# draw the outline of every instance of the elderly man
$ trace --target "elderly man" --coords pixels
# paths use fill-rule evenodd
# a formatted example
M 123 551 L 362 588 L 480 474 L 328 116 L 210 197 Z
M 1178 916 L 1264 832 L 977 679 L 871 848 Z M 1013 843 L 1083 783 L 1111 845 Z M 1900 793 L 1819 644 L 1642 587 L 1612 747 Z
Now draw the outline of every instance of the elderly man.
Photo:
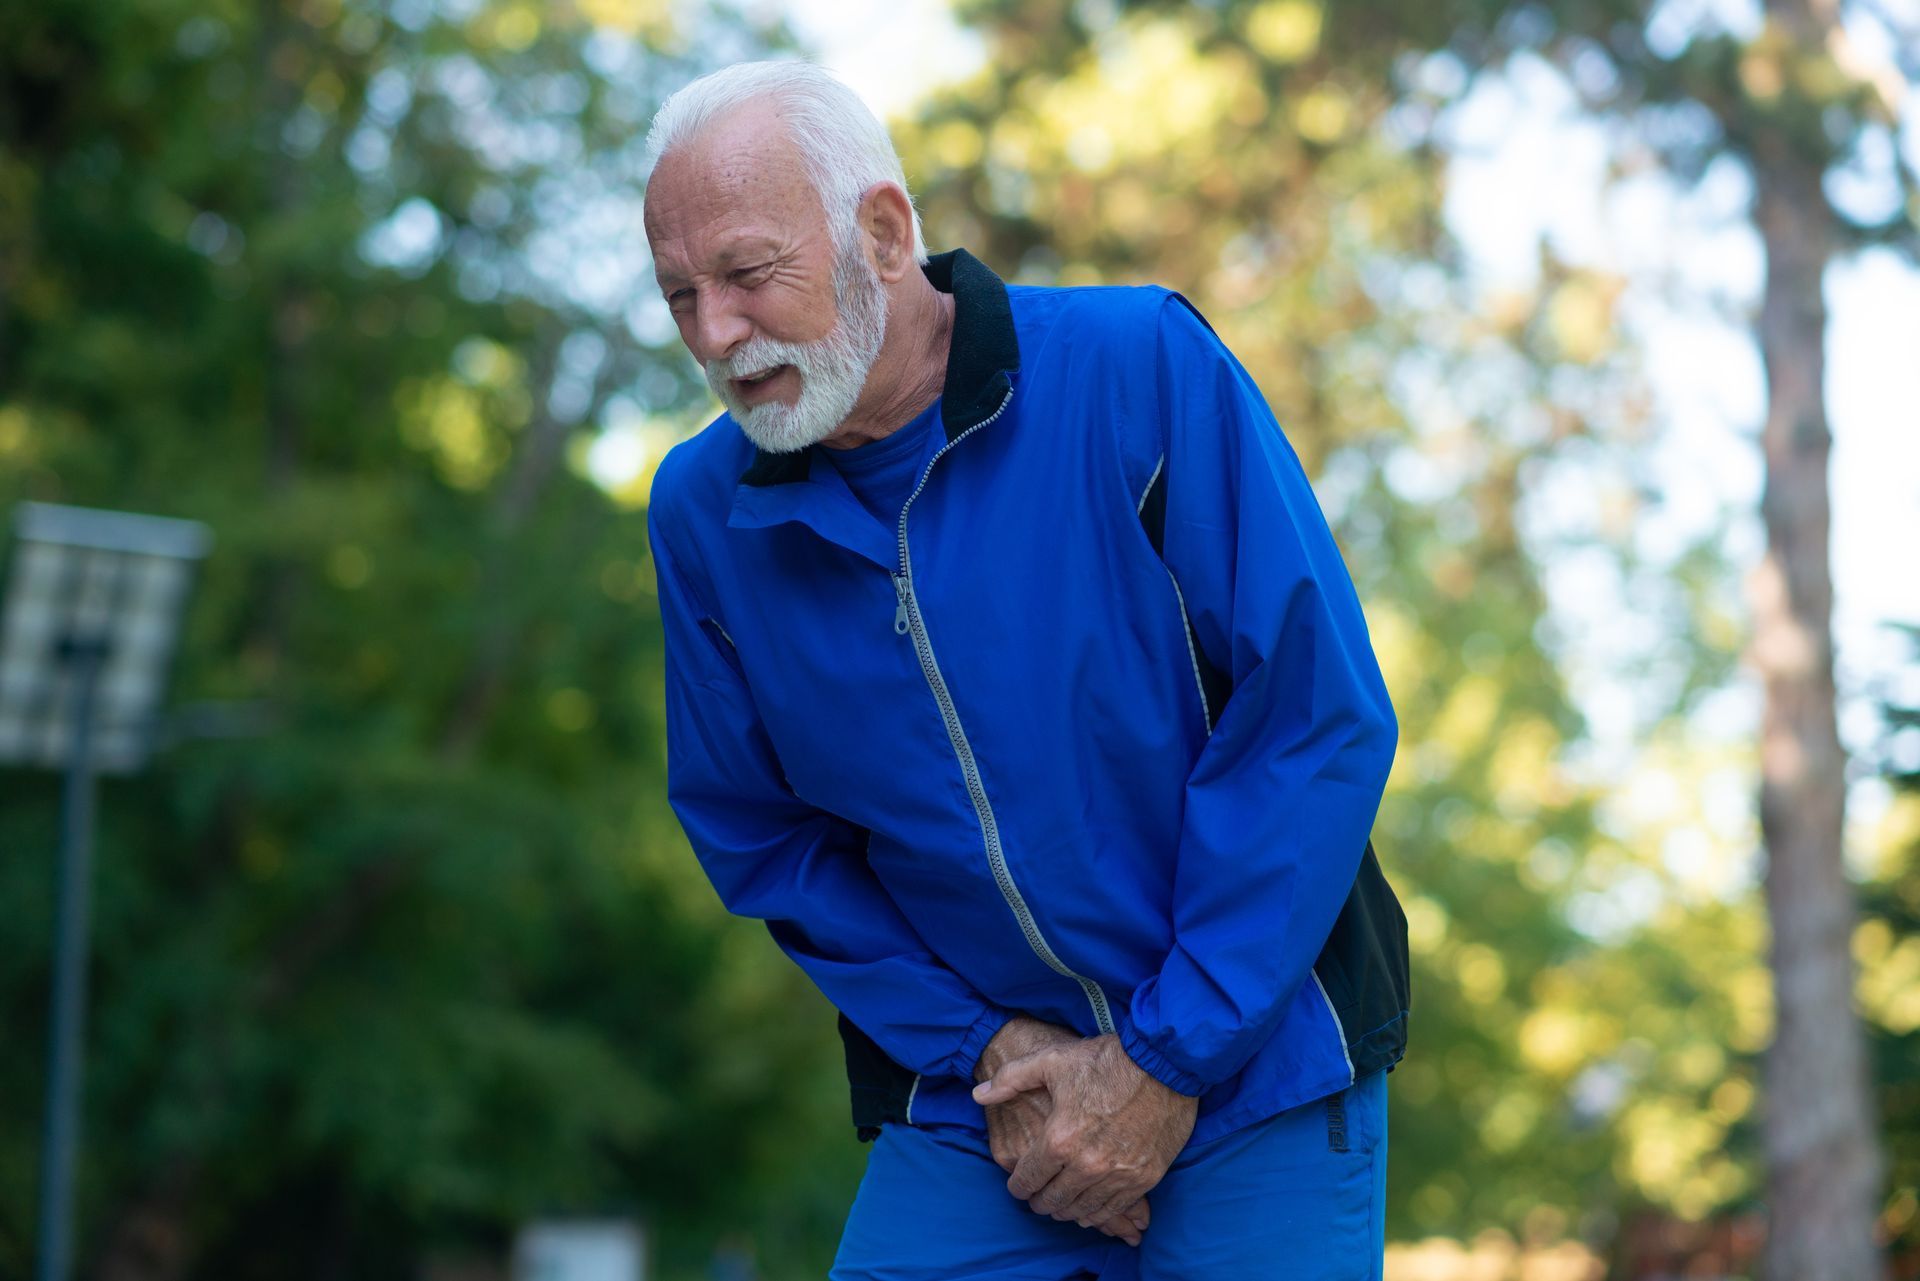
M 661 463 L 648 518 L 666 637 L 669 799 L 727 908 L 758 918 L 841 1012 L 857 1123 L 876 1142 L 832 1272 L 835 1278 L 1368 1278 L 1380 1274 L 1386 1149 L 1385 1075 L 1406 1045 L 1405 922 L 1367 841 L 1394 751 L 1396 725 L 1349 578 L 1299 465 L 1249 377 L 1184 298 L 1162 289 L 1009 287 L 964 250 L 927 258 L 901 167 L 883 128 L 845 87 L 805 63 L 755 63 L 723 69 L 674 95 L 655 118 L 645 224 L 663 297 L 726 412 Z

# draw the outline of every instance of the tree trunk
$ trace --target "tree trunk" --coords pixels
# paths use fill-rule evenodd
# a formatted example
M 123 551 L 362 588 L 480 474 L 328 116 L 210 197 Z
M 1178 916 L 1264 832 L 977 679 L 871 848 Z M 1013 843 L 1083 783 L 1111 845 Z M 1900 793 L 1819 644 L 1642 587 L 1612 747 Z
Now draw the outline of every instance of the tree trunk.
M 1768 407 L 1764 428 L 1766 556 L 1753 577 L 1754 659 L 1763 680 L 1760 819 L 1767 860 L 1765 887 L 1771 922 L 1776 1028 L 1765 1062 L 1765 1144 L 1768 1167 L 1767 1281 L 1870 1281 L 1883 1275 L 1875 1234 L 1883 1170 L 1863 1035 L 1853 1004 L 1853 898 L 1842 860 L 1846 761 L 1837 735 L 1831 613 L 1828 474 L 1830 435 L 1824 404 L 1824 273 L 1838 239 L 1821 184 L 1821 158 L 1807 154 L 1777 119 L 1761 122 L 1752 137 L 1759 226 L 1768 267 L 1758 336 L 1767 373 Z M 1802 0 L 1775 0 L 1769 15 L 1797 37 L 1811 36 L 1827 22 Z

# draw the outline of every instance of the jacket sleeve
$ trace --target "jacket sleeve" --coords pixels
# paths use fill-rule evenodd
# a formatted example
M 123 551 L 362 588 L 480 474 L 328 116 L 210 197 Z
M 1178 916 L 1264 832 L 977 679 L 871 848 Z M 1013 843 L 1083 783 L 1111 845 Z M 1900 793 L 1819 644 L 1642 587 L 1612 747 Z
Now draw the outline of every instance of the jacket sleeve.
M 1181 297 L 1171 294 L 1158 311 L 1156 363 L 1166 494 L 1163 555 L 1203 653 L 1232 687 L 1189 774 L 1174 874 L 1172 948 L 1159 972 L 1134 992 L 1123 1043 L 1138 1065 L 1176 1091 L 1192 1095 L 1237 1073 L 1268 1038 L 1304 983 L 1353 885 L 1394 754 L 1398 728 L 1350 578 L 1301 466 L 1250 376 Z
M 990 1003 L 932 954 L 873 874 L 865 858 L 866 830 L 802 801 L 788 785 L 725 632 L 698 600 L 662 529 L 654 508 L 648 518 L 665 642 L 668 800 L 703 868 L 729 912 L 764 919 L 774 939 L 837 1008 L 901 1065 L 922 1075 L 971 1077 L 978 1055 L 1011 1013 Z

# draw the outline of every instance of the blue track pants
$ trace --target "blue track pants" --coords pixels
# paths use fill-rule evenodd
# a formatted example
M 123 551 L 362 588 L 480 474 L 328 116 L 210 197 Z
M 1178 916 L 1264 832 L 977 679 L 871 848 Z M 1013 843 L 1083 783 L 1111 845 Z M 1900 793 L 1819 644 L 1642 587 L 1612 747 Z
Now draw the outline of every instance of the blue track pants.
M 886 1125 L 875 1142 L 830 1275 L 833 1281 L 1229 1281 L 1376 1281 L 1382 1276 L 1386 1159 L 1386 1072 L 1378 1072 L 1342 1091 L 1185 1150 L 1150 1194 L 1151 1223 L 1138 1250 L 1093 1230 L 1038 1215 L 1006 1190 L 1007 1175 L 992 1159 L 983 1137 L 956 1128 Z

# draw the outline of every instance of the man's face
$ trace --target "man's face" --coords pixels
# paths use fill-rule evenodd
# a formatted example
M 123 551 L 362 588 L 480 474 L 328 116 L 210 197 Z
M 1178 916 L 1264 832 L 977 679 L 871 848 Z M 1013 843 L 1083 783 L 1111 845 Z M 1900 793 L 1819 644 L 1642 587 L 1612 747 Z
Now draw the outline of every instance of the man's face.
M 884 287 L 857 241 L 837 252 L 821 202 L 782 126 L 767 106 L 753 105 L 733 113 L 662 158 L 647 188 L 645 221 L 658 281 L 687 348 L 700 363 L 714 392 L 754 444 L 774 452 L 795 451 L 832 434 L 852 411 L 883 340 L 887 302 Z

